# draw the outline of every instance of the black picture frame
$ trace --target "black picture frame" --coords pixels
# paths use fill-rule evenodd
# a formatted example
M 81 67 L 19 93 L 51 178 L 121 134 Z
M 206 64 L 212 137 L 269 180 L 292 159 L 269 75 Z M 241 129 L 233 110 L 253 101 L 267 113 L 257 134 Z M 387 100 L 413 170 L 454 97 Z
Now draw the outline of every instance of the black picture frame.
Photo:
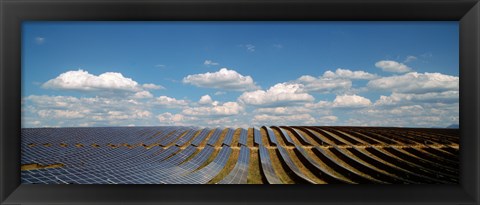
M 478 0 L 317 0 L 259 0 L 255 1 L 251 0 L 117 0 L 0 0 L 0 51 L 1 55 L 0 86 L 0 204 L 121 204 L 140 204 L 144 203 L 169 204 L 331 204 L 479 204 L 479 160 L 480 72 L 480 4 Z M 459 185 L 329 185 L 325 186 L 287 185 L 213 185 L 209 186 L 193 185 L 32 185 L 20 184 L 20 164 L 21 50 L 21 22 L 27 20 L 67 20 L 71 21 L 86 20 L 102 21 L 173 20 L 248 20 L 286 20 L 291 21 L 308 20 L 337 20 L 414 21 L 437 20 L 460 21 L 460 125 L 461 141 L 460 145 L 461 173 Z

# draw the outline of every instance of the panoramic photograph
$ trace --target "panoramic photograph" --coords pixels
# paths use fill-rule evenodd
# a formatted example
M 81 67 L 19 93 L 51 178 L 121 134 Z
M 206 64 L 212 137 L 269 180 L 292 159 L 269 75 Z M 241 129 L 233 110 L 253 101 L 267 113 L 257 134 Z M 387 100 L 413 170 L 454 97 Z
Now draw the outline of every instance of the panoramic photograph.
M 459 24 L 452 21 L 379 22 L 267 21 L 191 21 L 115 21 L 76 22 L 58 21 L 27 21 L 22 23 L 21 184 L 459 184 Z

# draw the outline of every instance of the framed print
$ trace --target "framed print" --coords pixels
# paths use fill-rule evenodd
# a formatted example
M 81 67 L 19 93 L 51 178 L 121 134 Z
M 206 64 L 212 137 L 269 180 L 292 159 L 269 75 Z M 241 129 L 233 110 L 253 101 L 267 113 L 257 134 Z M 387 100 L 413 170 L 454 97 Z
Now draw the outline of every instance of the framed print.
M 214 1 L 177 2 L 155 1 L 6 1 L 2 2 L 2 88 L 1 134 L 2 146 L 1 199 L 4 204 L 53 203 L 324 203 L 350 204 L 359 201 L 368 203 L 478 204 L 478 152 L 479 6 L 477 1 L 345 1 L 261 2 L 239 1 L 220 2 Z

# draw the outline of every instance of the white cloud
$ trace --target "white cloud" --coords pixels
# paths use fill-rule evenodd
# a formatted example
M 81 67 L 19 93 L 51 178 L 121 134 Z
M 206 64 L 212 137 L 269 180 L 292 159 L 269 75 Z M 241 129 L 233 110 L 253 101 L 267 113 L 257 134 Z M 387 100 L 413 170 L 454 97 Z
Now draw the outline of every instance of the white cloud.
M 283 107 L 265 108 L 259 108 L 254 111 L 255 113 L 273 115 L 289 115 L 303 113 L 310 113 L 313 111 L 303 106 L 297 106 L 295 107 Z
M 208 95 L 204 95 L 203 97 L 202 95 L 199 101 L 199 104 L 205 105 L 208 104 L 212 104 L 213 102 L 212 98 Z
M 317 119 L 317 122 L 323 125 L 324 124 L 328 123 L 332 123 L 338 121 L 338 117 L 337 116 L 333 116 L 332 115 L 328 116 L 324 116 Z
M 439 92 L 419 94 L 392 93 L 390 96 L 381 96 L 375 103 L 375 105 L 382 106 L 388 105 L 393 106 L 408 104 L 415 103 L 447 103 L 445 104 L 458 103 L 459 101 L 459 91 L 446 91 L 444 92 Z
M 404 59 L 404 63 L 407 63 L 417 60 L 418 58 L 414 56 L 407 56 L 405 60 Z
M 344 122 L 354 126 L 358 125 L 365 126 L 386 126 L 409 127 L 446 127 L 452 124 L 459 124 L 459 110 L 458 103 L 453 104 L 431 103 L 422 103 L 424 104 L 397 105 L 392 107 L 372 106 L 365 109 L 359 110 L 349 119 Z
M 160 85 L 157 85 L 150 83 L 146 84 L 143 84 L 142 88 L 143 87 L 145 89 L 154 90 L 165 89 L 164 87 Z
M 227 68 L 223 68 L 218 71 L 213 73 L 208 72 L 203 74 L 199 74 L 189 75 L 183 79 L 183 83 L 191 84 L 200 87 L 212 88 L 228 90 L 240 91 L 253 90 L 258 89 L 258 87 L 250 76 L 244 76 L 240 74 L 234 70 L 228 70 Z
M 441 74 L 442 73 L 423 73 L 411 72 L 406 74 L 398 76 L 393 76 L 380 78 L 371 81 L 366 85 L 370 88 L 378 89 L 387 90 L 395 92 L 408 93 L 416 93 L 418 94 L 432 92 L 440 92 L 452 90 L 457 92 L 459 88 L 459 77 Z
M 216 66 L 220 64 L 211 60 L 205 60 L 204 63 L 204 65 L 209 66 Z
M 148 98 L 152 98 L 153 96 L 150 92 L 146 91 L 141 91 L 136 93 L 132 96 L 135 98 L 139 99 Z
M 325 93 L 354 93 L 362 90 L 357 88 L 353 89 L 352 86 L 352 80 L 369 80 L 378 78 L 377 74 L 373 74 L 363 71 L 353 71 L 351 70 L 338 68 L 335 72 L 329 70 L 325 72 L 322 76 L 316 77 L 308 75 L 304 75 L 294 81 L 294 82 L 303 84 L 308 92 Z
M 312 125 L 317 123 L 317 122 L 314 117 L 313 117 L 309 114 L 300 114 L 281 116 L 271 115 L 261 114 L 259 115 L 255 115 L 253 119 L 253 123 L 255 124 L 266 125 Z
M 304 89 L 309 92 L 325 93 L 336 92 L 342 92 L 351 88 L 352 84 L 351 80 L 347 79 L 339 78 L 323 78 L 325 77 L 316 78 L 312 76 L 307 75 L 303 75 L 294 82 L 300 83 L 304 85 Z
M 378 78 L 378 76 L 374 74 L 369 73 L 364 71 L 350 71 L 352 70 L 338 68 L 335 72 L 330 71 L 326 71 L 323 75 L 324 78 L 341 78 L 350 79 L 365 80 L 369 80 L 373 79 Z
M 167 65 L 160 64 L 156 64 L 155 67 L 160 68 L 165 68 L 166 66 Z
M 332 106 L 332 102 L 326 101 L 320 101 L 316 103 L 306 103 L 305 106 L 306 108 L 315 109 L 327 109 L 331 107 Z
M 71 126 L 75 127 L 81 124 L 92 126 L 125 126 L 129 124 L 141 122 L 142 125 L 151 125 L 151 118 L 152 114 L 148 105 L 133 99 L 113 99 L 101 97 L 87 98 L 80 98 L 68 96 L 41 96 L 31 95 L 23 99 L 26 104 L 25 112 L 22 115 L 22 126 L 31 126 L 35 127 L 44 126 L 52 127 L 55 126 Z M 33 123 L 35 121 L 39 122 Z
M 161 96 L 157 98 L 156 98 L 154 102 L 154 105 L 159 105 L 163 107 L 170 108 L 179 108 L 184 107 L 188 105 L 188 102 L 185 100 L 177 100 L 177 99 L 166 96 Z
M 157 119 L 159 124 L 162 125 L 169 125 L 184 126 L 191 125 L 187 122 L 194 120 L 196 120 L 196 118 L 192 117 L 188 117 L 181 114 L 173 114 L 169 112 L 167 112 L 156 116 Z
M 218 91 L 213 94 L 215 95 L 223 95 L 227 93 L 223 91 L 222 91 Z
M 305 92 L 303 85 L 299 84 L 284 83 L 280 83 L 271 87 L 266 91 L 262 90 L 258 90 L 250 92 L 245 92 L 237 99 L 241 102 L 249 105 L 271 107 L 291 105 L 299 103 L 310 102 L 314 101 L 314 97 Z
M 184 115 L 195 116 L 213 117 L 224 116 L 228 116 L 240 114 L 244 109 L 243 107 L 236 102 L 225 102 L 227 103 L 215 105 L 207 107 L 192 107 L 184 109 L 182 112 Z
M 76 71 L 68 71 L 61 74 L 57 77 L 48 81 L 42 85 L 43 88 L 52 89 L 66 90 L 89 91 L 110 90 L 133 91 L 131 92 L 140 91 L 138 83 L 129 78 L 124 77 L 121 73 L 111 72 L 107 72 L 97 76 L 91 74 L 86 71 L 80 69 Z
M 372 104 L 370 100 L 364 97 L 356 95 L 344 95 L 340 96 L 336 96 L 336 97 L 332 104 L 333 107 L 346 108 L 366 107 L 371 105 Z
M 65 119 L 70 119 L 81 118 L 85 117 L 85 114 L 81 113 L 80 111 L 70 110 L 40 110 L 36 113 L 38 114 L 40 118 L 46 118 Z
M 383 71 L 390 72 L 403 73 L 408 72 L 412 69 L 406 65 L 405 64 L 394 61 L 383 60 L 375 63 L 375 66 L 382 69 Z
M 35 39 L 35 43 L 39 45 L 43 44 L 45 42 L 45 38 L 41 37 L 36 37 Z

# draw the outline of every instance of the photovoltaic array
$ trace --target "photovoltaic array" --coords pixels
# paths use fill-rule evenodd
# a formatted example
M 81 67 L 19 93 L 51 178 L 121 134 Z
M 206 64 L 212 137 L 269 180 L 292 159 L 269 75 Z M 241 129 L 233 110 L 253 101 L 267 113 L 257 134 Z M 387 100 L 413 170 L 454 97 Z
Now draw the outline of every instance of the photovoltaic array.
M 459 180 L 459 129 L 447 129 L 364 127 L 290 126 L 266 126 L 250 128 L 205 128 L 178 126 L 166 126 L 162 127 L 112 127 L 78 128 L 23 128 L 21 135 L 21 181 L 26 184 L 245 184 L 264 183 L 275 184 L 294 183 L 317 184 L 457 184 Z

